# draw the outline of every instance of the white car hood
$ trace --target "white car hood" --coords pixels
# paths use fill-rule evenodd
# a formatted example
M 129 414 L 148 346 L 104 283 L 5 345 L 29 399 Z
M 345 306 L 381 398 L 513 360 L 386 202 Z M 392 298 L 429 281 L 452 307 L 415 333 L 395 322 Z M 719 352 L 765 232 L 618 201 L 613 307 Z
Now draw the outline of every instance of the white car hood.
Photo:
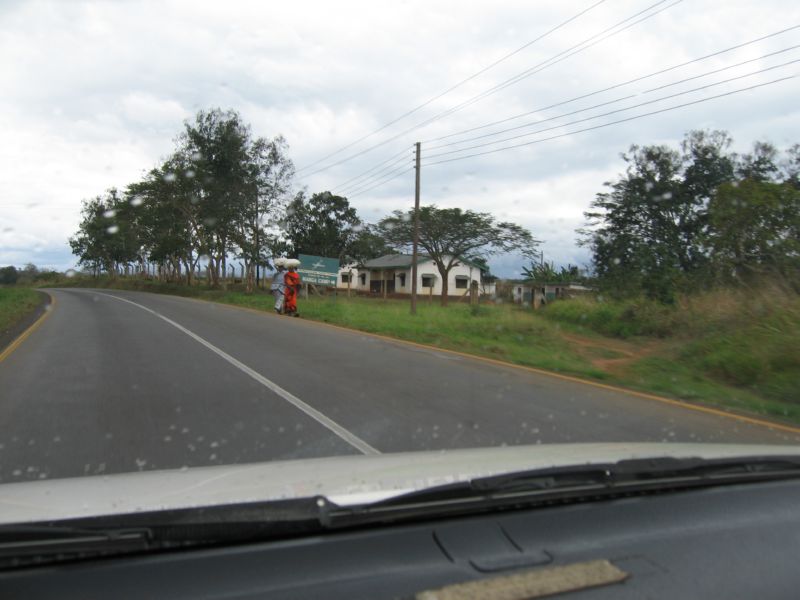
M 800 455 L 800 447 L 765 445 L 620 443 L 616 444 L 560 444 L 389 454 L 373 456 L 347 456 L 226 466 L 218 466 L 0 484 L 0 524 L 27 522 L 284 499 L 322 495 L 341 505 L 375 501 L 432 486 L 497 474 L 530 469 L 611 462 L 627 459 L 671 456 L 678 458 L 692 457 L 719 458 L 742 456 Z

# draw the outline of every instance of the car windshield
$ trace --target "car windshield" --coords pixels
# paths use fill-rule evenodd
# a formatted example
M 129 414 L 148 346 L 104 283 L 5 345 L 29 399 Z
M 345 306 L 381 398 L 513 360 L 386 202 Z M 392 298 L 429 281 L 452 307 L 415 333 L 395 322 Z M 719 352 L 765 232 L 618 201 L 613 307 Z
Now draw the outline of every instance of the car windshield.
M 0 521 L 323 495 L 359 502 L 384 494 L 518 470 L 657 456 L 725 458 L 743 444 L 795 446 L 800 440 L 800 83 L 800 4 L 783 0 L 751 2 L 609 0 L 473 3 L 448 1 L 263 3 L 14 0 L 0 3 L 0 422 Z

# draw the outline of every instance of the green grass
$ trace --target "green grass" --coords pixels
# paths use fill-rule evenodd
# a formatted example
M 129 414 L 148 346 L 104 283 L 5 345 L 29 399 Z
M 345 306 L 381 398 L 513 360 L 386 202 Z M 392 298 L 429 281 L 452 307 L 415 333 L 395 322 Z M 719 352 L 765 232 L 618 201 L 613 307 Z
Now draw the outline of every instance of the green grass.
M 800 299 L 796 295 L 773 292 L 754 295 L 721 291 L 684 298 L 674 306 L 664 306 L 647 300 L 601 301 L 588 298 L 552 303 L 545 310 L 534 311 L 507 304 L 473 307 L 456 301 L 446 308 L 421 299 L 415 319 L 409 316 L 409 301 L 356 297 L 343 295 L 300 299 L 299 310 L 304 318 L 556 372 L 612 383 L 629 388 L 800 423 Z M 271 311 L 274 300 L 265 290 L 246 295 L 240 288 L 226 291 L 130 279 L 107 280 L 70 280 L 67 284 L 161 292 Z
M 0 287 L 0 332 L 6 331 L 17 322 L 23 318 L 37 307 L 40 302 L 40 298 L 37 292 L 30 288 L 14 287 Z

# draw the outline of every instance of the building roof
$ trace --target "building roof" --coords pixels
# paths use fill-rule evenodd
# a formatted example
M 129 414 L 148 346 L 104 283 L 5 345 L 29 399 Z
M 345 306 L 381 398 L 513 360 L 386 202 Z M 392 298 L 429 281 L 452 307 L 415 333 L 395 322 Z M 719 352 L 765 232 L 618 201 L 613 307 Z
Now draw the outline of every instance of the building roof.
M 385 255 L 381 257 L 365 261 L 364 267 L 370 269 L 406 268 L 411 266 L 412 262 L 412 255 L 398 254 L 392 255 Z M 431 259 L 426 255 L 419 254 L 417 258 L 421 261 L 424 260 L 426 261 Z
M 392 254 L 369 260 L 364 263 L 364 268 L 371 269 L 385 269 L 410 268 L 412 263 L 412 255 L 408 254 Z M 477 268 L 482 268 L 480 266 L 465 259 L 457 259 L 463 264 Z M 419 254 L 417 259 L 421 262 L 431 261 L 431 256 L 424 254 Z

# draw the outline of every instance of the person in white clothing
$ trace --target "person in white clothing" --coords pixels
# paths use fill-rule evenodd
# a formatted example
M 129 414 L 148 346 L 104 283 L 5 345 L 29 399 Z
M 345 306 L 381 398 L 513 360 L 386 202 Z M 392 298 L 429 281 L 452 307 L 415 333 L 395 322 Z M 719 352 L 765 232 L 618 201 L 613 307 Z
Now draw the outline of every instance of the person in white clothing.
M 276 258 L 273 262 L 276 270 L 271 282 L 270 289 L 272 294 L 275 298 L 275 304 L 274 308 L 277 314 L 282 314 L 284 302 L 284 291 L 285 285 L 284 281 L 285 265 L 285 258 Z

